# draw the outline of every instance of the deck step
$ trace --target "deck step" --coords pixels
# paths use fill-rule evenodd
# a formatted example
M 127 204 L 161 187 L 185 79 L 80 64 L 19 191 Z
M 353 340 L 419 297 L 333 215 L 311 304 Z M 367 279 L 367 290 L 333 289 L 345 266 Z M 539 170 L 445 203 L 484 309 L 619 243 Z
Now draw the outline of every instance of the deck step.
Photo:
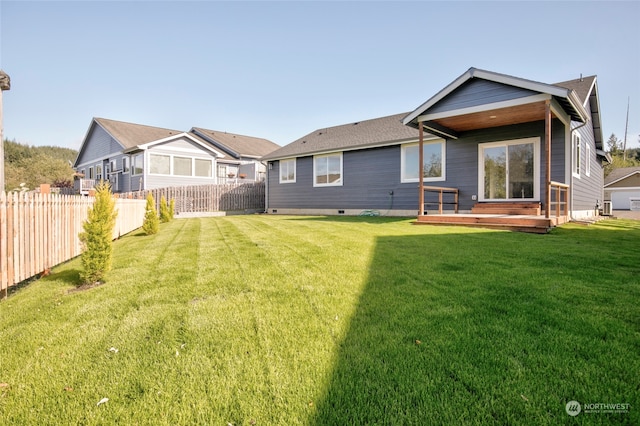
M 540 215 L 541 211 L 541 206 L 539 202 L 526 202 L 522 203 L 516 202 L 508 202 L 500 203 L 491 202 L 487 203 L 476 203 L 472 208 L 471 213 L 476 214 L 495 214 L 518 215 Z
M 452 214 L 450 215 L 430 215 L 418 216 L 416 224 L 448 225 L 457 226 L 475 226 L 479 227 L 538 233 L 546 233 L 552 228 L 564 222 L 560 219 L 528 216 L 493 215 L 489 214 L 461 215 Z

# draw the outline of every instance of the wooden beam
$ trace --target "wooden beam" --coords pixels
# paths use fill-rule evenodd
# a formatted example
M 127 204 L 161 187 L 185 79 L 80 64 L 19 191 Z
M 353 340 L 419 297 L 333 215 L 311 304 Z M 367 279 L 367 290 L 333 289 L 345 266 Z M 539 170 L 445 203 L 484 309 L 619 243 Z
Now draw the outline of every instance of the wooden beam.
M 550 215 L 551 191 L 551 109 L 550 102 L 548 99 L 545 103 L 545 155 L 546 159 L 545 164 L 546 171 L 545 188 L 545 218 L 549 219 Z
M 424 143 L 424 134 L 423 123 L 419 121 L 418 125 L 419 131 L 419 216 L 424 216 L 424 183 L 423 179 L 424 159 L 423 147 Z
M 458 139 L 459 137 L 458 132 L 444 126 L 442 126 L 435 122 L 430 121 L 428 122 L 421 122 L 426 129 L 438 135 L 447 137 L 451 139 Z

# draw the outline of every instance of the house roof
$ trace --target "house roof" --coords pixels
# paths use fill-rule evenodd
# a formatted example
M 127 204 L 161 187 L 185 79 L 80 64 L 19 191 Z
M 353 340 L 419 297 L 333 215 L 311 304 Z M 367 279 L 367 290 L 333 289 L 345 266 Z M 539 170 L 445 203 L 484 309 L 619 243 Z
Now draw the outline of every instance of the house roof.
M 270 160 L 301 156 L 341 150 L 358 149 L 377 146 L 390 145 L 411 140 L 418 140 L 418 130 L 402 124 L 401 119 L 408 113 L 402 113 L 384 117 L 349 123 L 333 127 L 318 129 L 275 151 L 263 157 L 262 160 Z
M 640 174 L 640 167 L 636 166 L 637 167 L 630 167 L 620 168 L 612 170 L 610 174 L 605 177 L 604 182 L 604 186 L 607 186 L 625 179 L 635 174 Z
M 101 118 L 94 118 L 94 121 L 102 127 L 117 141 L 126 149 L 130 149 L 148 143 L 156 141 L 180 134 L 185 132 L 179 130 L 175 130 L 156 127 L 119 121 Z
M 268 139 L 248 136 L 213 130 L 206 129 L 198 127 L 193 127 L 190 132 L 228 152 L 236 158 L 245 157 L 251 157 L 258 158 L 268 154 L 281 147 Z
M 578 79 L 557 83 L 556 85 L 575 91 L 582 102 L 586 110 L 587 104 L 591 113 L 590 117 L 594 133 L 594 140 L 597 149 L 600 150 L 599 155 L 607 157 L 603 150 L 604 150 L 602 129 L 600 115 L 599 95 L 597 87 L 597 76 L 590 76 L 588 77 L 581 77 Z M 611 163 L 611 158 L 606 159 Z
M 431 124 L 429 129 L 449 137 L 457 137 L 457 131 L 465 129 L 457 129 L 449 123 L 461 122 L 452 118 L 468 117 L 479 123 L 498 125 L 499 120 L 493 121 L 488 120 L 490 111 L 501 110 L 501 119 L 511 120 L 513 124 L 534 119 L 532 113 L 540 115 L 543 111 L 543 96 L 546 99 L 553 98 L 574 121 L 585 122 L 589 117 L 582 101 L 574 90 L 565 87 L 543 83 L 521 78 L 479 69 L 472 67 L 459 77 L 409 114 L 403 120 L 404 124 L 417 127 L 419 120 Z M 481 107 L 466 108 L 434 114 L 430 114 L 430 109 L 459 88 L 474 79 L 481 79 L 538 93 L 538 95 L 520 99 L 516 101 L 488 103 Z M 496 118 L 495 113 L 490 118 Z M 466 123 L 470 122 L 467 118 Z

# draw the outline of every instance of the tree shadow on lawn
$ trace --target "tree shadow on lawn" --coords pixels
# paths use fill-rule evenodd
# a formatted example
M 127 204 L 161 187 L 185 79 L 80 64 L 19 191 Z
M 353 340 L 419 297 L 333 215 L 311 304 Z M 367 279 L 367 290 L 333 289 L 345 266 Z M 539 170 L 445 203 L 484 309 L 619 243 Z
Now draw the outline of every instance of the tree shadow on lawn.
M 415 217 L 382 216 L 292 216 L 287 218 L 284 220 L 301 221 L 313 221 L 324 222 L 347 223 L 360 223 L 383 224 L 395 222 L 403 222 L 411 220 L 415 220 Z
M 336 358 L 327 388 L 317 401 L 317 410 L 310 424 L 458 424 L 462 422 L 510 424 L 520 423 L 555 424 L 574 420 L 565 413 L 565 404 L 574 399 L 585 402 L 604 395 L 633 405 L 638 403 L 634 384 L 640 369 L 637 365 L 631 367 L 619 358 L 633 345 L 610 334 L 608 343 L 598 336 L 614 327 L 631 326 L 634 316 L 610 318 L 610 323 L 600 324 L 591 315 L 594 302 L 583 297 L 584 290 L 611 294 L 596 282 L 587 282 L 591 271 L 604 266 L 587 258 L 576 259 L 566 248 L 582 243 L 589 252 L 589 239 L 610 241 L 611 231 L 604 229 L 564 229 L 561 234 L 545 236 L 503 232 L 459 233 L 378 238 L 367 281 Z M 627 241 L 619 249 L 631 249 L 634 243 Z M 605 310 L 618 308 L 615 298 Z M 634 239 L 640 238 L 640 230 L 631 229 Z M 632 290 L 637 297 L 639 285 L 637 280 Z M 626 308 L 634 310 L 632 298 Z M 599 250 L 615 249 L 600 245 Z M 622 422 L 634 420 L 627 416 Z

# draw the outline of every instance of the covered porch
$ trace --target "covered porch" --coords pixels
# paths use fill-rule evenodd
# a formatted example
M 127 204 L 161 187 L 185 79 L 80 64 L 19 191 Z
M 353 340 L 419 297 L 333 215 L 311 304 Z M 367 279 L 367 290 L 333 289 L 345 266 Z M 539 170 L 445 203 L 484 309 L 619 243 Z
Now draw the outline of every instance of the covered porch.
M 477 226 L 543 233 L 568 221 L 571 209 L 570 165 L 571 147 L 571 122 L 587 123 L 588 113 L 572 90 L 472 68 L 404 119 L 404 123 L 419 129 L 419 176 L 425 176 L 423 149 L 426 132 L 445 138 L 448 144 L 471 144 L 477 147 L 477 165 L 469 164 L 468 171 L 458 169 L 466 180 L 462 183 L 460 176 L 447 175 L 445 182 L 427 186 L 423 179 L 419 179 L 419 211 L 416 223 Z M 504 129 L 529 129 L 532 123 L 540 126 L 538 134 L 523 131 L 521 137 L 510 139 L 505 137 Z M 464 200 L 466 208 L 462 211 L 457 208 L 459 199 Z M 474 142 L 478 131 L 482 131 L 485 139 Z M 466 187 L 466 194 L 459 193 L 458 185 Z M 559 158 L 552 164 L 552 151 Z M 487 135 L 494 135 L 494 140 L 486 139 Z M 558 126 L 552 134 L 552 123 Z M 552 181 L 552 169 L 556 181 Z
M 417 216 L 416 224 L 471 226 L 534 233 L 547 233 L 554 227 L 561 225 L 569 221 L 568 206 L 568 196 L 569 186 L 556 182 L 551 182 L 551 198 L 548 217 L 540 202 L 492 202 L 476 203 L 470 212 L 460 213 L 458 209 L 458 190 L 454 188 L 424 186 L 424 201 L 422 213 Z

